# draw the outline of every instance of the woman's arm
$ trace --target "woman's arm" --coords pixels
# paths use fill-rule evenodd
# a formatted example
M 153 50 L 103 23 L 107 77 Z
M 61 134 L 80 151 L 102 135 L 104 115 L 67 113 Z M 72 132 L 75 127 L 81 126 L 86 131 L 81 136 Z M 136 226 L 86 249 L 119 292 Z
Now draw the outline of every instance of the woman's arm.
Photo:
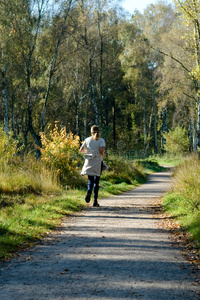
M 105 147 L 103 146 L 102 145 L 99 149 L 100 152 L 103 157 L 105 152 Z
M 82 153 L 87 153 L 87 150 L 82 146 L 81 145 L 79 152 Z

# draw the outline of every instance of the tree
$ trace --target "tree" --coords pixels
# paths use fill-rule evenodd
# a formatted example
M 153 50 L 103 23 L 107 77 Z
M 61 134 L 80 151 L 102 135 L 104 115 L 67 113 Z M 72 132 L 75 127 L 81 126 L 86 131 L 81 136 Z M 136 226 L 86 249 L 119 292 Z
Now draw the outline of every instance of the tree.
M 42 112 L 42 132 L 46 131 L 45 130 L 46 125 L 45 118 L 46 109 L 50 91 L 52 80 L 53 75 L 55 67 L 55 63 L 57 58 L 58 52 L 58 50 L 62 41 L 62 39 L 66 30 L 66 24 L 68 16 L 72 6 L 72 0 L 69 0 L 66 5 L 66 7 L 63 13 L 63 19 L 60 31 L 58 34 L 57 39 L 55 46 L 55 47 L 51 61 L 50 66 L 49 76 L 48 85 L 46 93 L 45 100 Z
M 200 87 L 199 89 L 200 81 L 200 12 L 200 1 L 198 0 L 191 0 L 193 1 L 185 0 L 177 0 L 175 1 L 177 8 L 178 12 L 180 12 L 182 17 L 183 18 L 186 25 L 189 29 L 193 28 L 193 32 L 191 31 L 187 31 L 184 37 L 187 41 L 190 46 L 194 56 L 194 62 L 192 70 L 190 70 L 190 74 L 194 84 L 196 94 L 197 110 L 197 131 L 199 134 L 200 130 Z

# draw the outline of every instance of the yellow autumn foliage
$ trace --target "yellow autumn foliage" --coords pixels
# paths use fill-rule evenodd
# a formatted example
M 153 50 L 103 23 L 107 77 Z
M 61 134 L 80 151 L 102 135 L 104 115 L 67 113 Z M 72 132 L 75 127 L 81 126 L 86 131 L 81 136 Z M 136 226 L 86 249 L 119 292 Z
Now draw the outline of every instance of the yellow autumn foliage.
M 59 127 L 57 123 L 55 123 L 54 129 L 50 131 L 48 135 L 46 135 L 43 133 L 41 134 L 42 148 L 41 150 L 42 154 L 42 160 L 48 165 L 55 168 L 59 174 L 60 179 L 63 184 L 69 185 L 78 177 L 77 170 L 80 165 L 81 157 L 79 154 L 80 141 L 79 137 L 71 133 L 67 133 L 66 129 L 67 128 L 63 126 Z

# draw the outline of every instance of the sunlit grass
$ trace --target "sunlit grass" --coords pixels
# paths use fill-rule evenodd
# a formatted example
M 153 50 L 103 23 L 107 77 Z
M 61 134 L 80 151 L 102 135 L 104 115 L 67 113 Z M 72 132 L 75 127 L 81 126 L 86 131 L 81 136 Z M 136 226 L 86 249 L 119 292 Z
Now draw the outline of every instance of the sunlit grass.
M 177 154 L 178 155 L 174 155 L 165 153 L 164 155 L 157 155 L 151 156 L 148 158 L 149 160 L 157 162 L 160 166 L 171 166 L 175 167 L 179 165 L 182 161 L 184 158 L 185 160 L 185 156 Z
M 165 196 L 163 201 L 165 210 L 173 216 L 178 219 L 179 223 L 183 228 L 191 233 L 191 237 L 195 239 L 200 243 L 200 161 L 197 156 L 193 155 L 184 159 L 175 172 L 173 180 L 174 182 L 172 190 Z
M 50 169 L 45 166 L 42 162 L 38 161 L 31 157 L 26 157 L 23 161 L 19 160 L 13 163 L 1 166 L 0 167 L 0 193 L 5 194 L 25 194 L 30 192 L 41 193 L 53 193 L 61 191 L 61 187 L 58 180 L 56 171 Z
M 10 254 L 18 249 L 38 240 L 43 237 L 43 235 L 56 228 L 60 223 L 62 218 L 76 211 L 80 211 L 84 206 L 83 197 L 83 193 L 73 191 L 73 197 L 68 194 L 63 193 L 61 196 L 44 196 L 28 195 L 23 199 L 23 203 L 12 203 L 11 206 L 6 206 L 1 208 L 0 219 L 0 258 L 8 257 Z

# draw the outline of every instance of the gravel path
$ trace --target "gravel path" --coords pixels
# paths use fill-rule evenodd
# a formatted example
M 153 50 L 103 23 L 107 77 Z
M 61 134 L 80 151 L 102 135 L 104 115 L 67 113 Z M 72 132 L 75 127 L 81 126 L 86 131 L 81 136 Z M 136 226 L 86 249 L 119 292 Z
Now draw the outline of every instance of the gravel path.
M 79 300 L 88 299 L 117 299 L 174 300 L 193 300 L 200 299 L 198 295 L 200 291 L 198 285 L 194 283 L 194 279 L 190 263 L 186 262 L 178 249 L 172 246 L 169 233 L 166 229 L 159 229 L 159 217 L 151 216 L 151 207 L 156 198 L 160 197 L 170 187 L 171 181 L 169 172 L 150 174 L 148 182 L 132 191 L 106 199 L 100 200 L 101 207 L 97 208 L 90 206 L 81 213 L 67 219 L 59 230 L 33 248 L 21 253 L 19 257 L 9 262 L 0 264 L 0 300 L 35 300 L 52 299 L 56 300 L 67 299 Z

